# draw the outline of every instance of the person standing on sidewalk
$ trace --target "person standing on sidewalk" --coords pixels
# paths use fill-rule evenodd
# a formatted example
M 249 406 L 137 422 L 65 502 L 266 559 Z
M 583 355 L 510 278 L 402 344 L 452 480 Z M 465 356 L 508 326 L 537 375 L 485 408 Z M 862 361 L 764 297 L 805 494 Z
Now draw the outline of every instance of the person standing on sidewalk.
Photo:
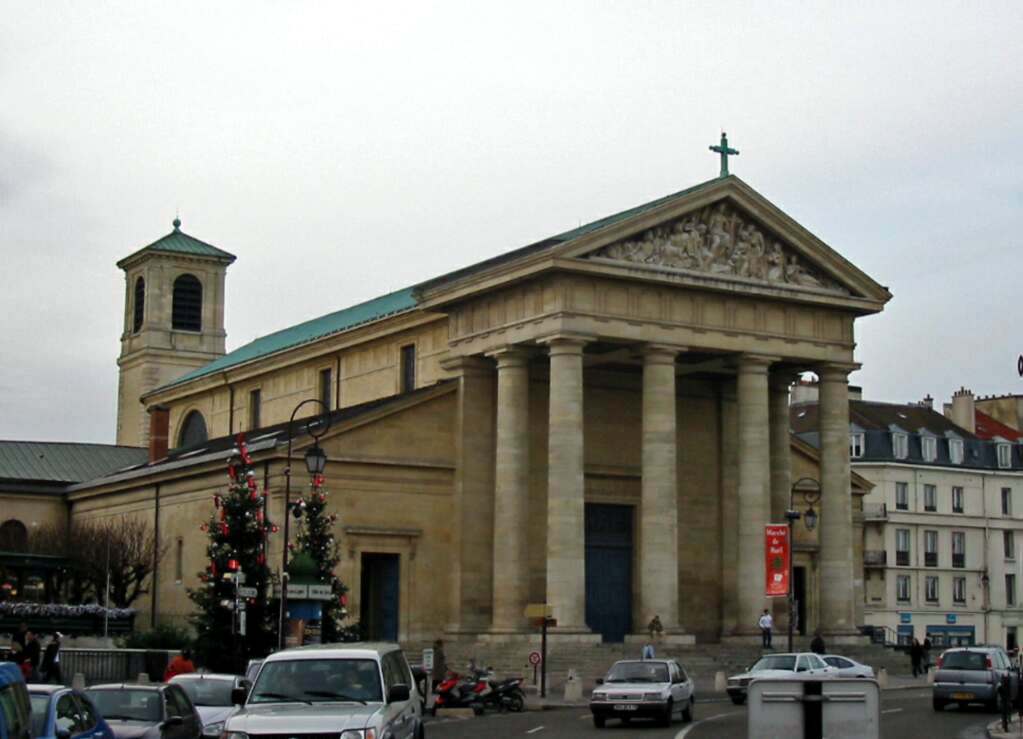
M 763 614 L 758 621 L 758 625 L 761 630 L 762 636 L 762 647 L 768 649 L 772 649 L 772 641 L 773 619 L 768 609 L 764 609 Z
M 62 677 L 60 665 L 60 647 L 62 635 L 60 632 L 55 632 L 46 647 L 43 654 L 41 670 L 44 681 L 48 683 L 62 684 Z
M 909 651 L 911 661 L 913 677 L 916 677 L 923 673 L 921 666 L 923 655 L 923 647 L 915 637 Z
M 438 639 L 434 642 L 433 649 L 434 655 L 431 676 L 432 690 L 436 691 L 437 685 L 446 679 L 448 670 L 444 648 L 444 640 Z
M 826 646 L 820 631 L 817 630 L 811 643 L 810 647 L 811 651 L 819 655 L 822 655 L 826 653 Z

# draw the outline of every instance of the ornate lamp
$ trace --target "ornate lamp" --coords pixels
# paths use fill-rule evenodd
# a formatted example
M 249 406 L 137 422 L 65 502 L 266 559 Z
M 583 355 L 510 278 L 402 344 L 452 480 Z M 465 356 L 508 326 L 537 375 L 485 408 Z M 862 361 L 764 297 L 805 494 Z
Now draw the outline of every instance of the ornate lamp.
M 305 452 L 305 462 L 308 472 L 312 475 L 319 475 L 323 473 L 327 462 L 327 457 L 323 449 L 317 443 L 313 443 L 315 444 Z

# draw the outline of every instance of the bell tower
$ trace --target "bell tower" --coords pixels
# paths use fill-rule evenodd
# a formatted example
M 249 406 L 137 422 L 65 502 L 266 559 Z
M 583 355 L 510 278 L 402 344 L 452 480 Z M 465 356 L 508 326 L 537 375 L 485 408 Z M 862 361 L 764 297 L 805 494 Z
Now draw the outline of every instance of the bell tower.
M 175 217 L 172 232 L 116 263 L 125 273 L 124 327 L 121 339 L 116 440 L 118 445 L 147 446 L 149 431 L 148 418 L 140 397 L 225 354 L 224 305 L 224 287 L 227 267 L 236 260 L 235 256 L 181 231 L 181 221 Z

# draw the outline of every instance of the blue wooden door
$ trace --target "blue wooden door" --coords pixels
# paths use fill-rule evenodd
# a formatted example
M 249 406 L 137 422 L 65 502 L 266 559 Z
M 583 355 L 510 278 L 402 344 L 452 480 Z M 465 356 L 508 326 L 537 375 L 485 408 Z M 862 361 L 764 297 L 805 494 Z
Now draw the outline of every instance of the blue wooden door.
M 601 634 L 605 642 L 621 642 L 631 630 L 632 598 L 632 526 L 633 510 L 631 506 L 600 504 L 585 504 L 585 561 L 586 623 L 593 631 Z
M 397 641 L 399 628 L 400 555 L 393 554 L 363 553 L 362 558 L 362 620 L 364 632 L 364 638 L 375 641 Z

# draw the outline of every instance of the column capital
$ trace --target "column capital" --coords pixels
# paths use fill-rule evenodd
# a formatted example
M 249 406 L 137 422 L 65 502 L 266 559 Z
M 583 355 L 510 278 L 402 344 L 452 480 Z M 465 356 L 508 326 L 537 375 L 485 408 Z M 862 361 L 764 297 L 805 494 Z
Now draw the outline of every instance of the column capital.
M 639 349 L 639 352 L 643 358 L 645 363 L 673 363 L 679 354 L 687 351 L 687 347 L 666 344 L 654 343 L 643 344 Z
M 581 354 L 586 344 L 594 342 L 594 337 L 583 334 L 567 333 L 558 333 L 537 339 L 537 344 L 547 346 L 549 354 Z
M 735 366 L 740 373 L 766 373 L 772 364 L 782 361 L 780 357 L 764 355 L 744 353 L 739 355 L 735 359 Z
M 848 376 L 851 372 L 861 368 L 861 364 L 853 362 L 830 362 L 819 364 L 814 366 L 812 371 L 816 373 L 821 382 L 847 382 Z
M 789 370 L 778 370 L 769 372 L 769 388 L 772 392 L 785 393 L 787 394 L 791 385 L 798 379 L 800 372 L 795 370 Z
M 492 351 L 485 354 L 486 357 L 496 360 L 498 368 L 518 366 L 523 366 L 527 364 L 533 353 L 528 347 L 511 344 Z
M 470 356 L 456 356 L 443 359 L 440 363 L 442 369 L 460 376 L 463 375 L 472 375 L 487 374 L 493 371 L 494 367 L 494 363 L 481 356 L 472 355 Z

